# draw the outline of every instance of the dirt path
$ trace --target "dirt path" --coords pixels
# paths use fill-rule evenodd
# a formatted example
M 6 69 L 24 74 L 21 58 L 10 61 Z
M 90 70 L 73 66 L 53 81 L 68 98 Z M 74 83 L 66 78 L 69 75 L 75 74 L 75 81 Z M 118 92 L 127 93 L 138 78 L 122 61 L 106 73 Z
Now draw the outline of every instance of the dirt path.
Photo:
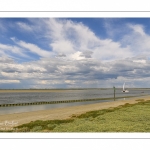
M 133 104 L 138 102 L 139 101 L 135 101 L 139 99 L 150 100 L 150 96 L 143 96 L 139 97 L 133 98 L 126 100 L 115 101 L 109 102 L 99 103 L 86 105 L 78 106 L 74 106 L 70 107 L 53 109 L 49 110 L 43 110 L 31 112 L 18 113 L 14 114 L 10 114 L 0 115 L 0 128 L 2 128 L 7 127 L 5 126 L 11 127 L 19 125 L 26 123 L 28 123 L 32 121 L 39 120 L 46 120 L 61 119 L 65 119 L 69 118 L 73 115 L 76 115 L 84 113 L 90 111 L 95 110 L 106 109 L 112 107 L 116 107 L 120 105 L 122 105 L 126 103 Z

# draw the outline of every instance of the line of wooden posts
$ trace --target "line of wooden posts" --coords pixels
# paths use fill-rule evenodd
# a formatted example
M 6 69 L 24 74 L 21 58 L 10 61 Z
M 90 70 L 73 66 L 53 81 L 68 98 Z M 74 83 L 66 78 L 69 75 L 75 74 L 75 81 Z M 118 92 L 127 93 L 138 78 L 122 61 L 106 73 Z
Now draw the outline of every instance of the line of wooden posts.
M 69 100 L 55 101 L 50 101 L 38 102 L 24 103 L 9 104 L 0 104 L 0 107 L 4 107 L 15 106 L 20 106 L 33 105 L 48 104 L 64 103 L 79 102 L 86 101 L 90 101 L 101 100 L 101 98 L 97 98 L 93 99 L 88 99 L 74 100 Z M 114 91 L 114 102 L 116 98 L 115 97 L 115 87 L 113 87 Z M 105 101 L 106 99 L 109 100 L 113 98 L 103 98 Z
M 34 105 L 49 104 L 64 103 L 78 102 L 89 101 L 93 101 L 100 100 L 100 98 L 96 98 L 94 99 L 88 99 L 74 100 L 69 100 L 55 101 L 49 101 L 45 102 L 47 101 L 43 102 L 38 102 L 24 103 L 9 104 L 0 104 L 0 107 L 4 107 L 15 106 L 19 106 Z M 113 98 L 109 98 L 107 99 L 111 99 Z

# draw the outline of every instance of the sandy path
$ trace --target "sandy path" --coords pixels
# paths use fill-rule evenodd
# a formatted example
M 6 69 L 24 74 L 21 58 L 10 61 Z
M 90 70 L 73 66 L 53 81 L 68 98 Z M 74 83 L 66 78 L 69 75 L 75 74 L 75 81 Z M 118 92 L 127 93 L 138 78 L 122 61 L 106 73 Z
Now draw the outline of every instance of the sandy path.
M 116 107 L 123 104 L 128 103 L 133 104 L 139 102 L 135 100 L 139 99 L 150 100 L 150 96 L 142 96 L 140 97 L 133 98 L 126 100 L 116 101 L 100 103 L 85 105 L 79 106 L 75 106 L 64 108 L 60 108 L 48 110 L 43 110 L 31 112 L 18 113 L 14 114 L 10 114 L 0 115 L 0 128 L 6 127 L 7 126 L 11 126 L 11 127 L 15 126 L 15 122 L 17 126 L 25 123 L 28 123 L 32 121 L 39 120 L 46 120 L 61 119 L 65 119 L 69 118 L 73 115 L 76 115 L 84 113 L 89 111 L 96 110 L 104 109 L 112 107 Z

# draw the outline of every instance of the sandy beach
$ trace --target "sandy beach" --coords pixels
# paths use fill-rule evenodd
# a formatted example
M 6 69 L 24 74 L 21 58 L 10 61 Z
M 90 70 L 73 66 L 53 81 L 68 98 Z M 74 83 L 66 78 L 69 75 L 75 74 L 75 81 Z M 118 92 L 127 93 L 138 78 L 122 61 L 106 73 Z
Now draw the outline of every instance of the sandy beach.
M 60 108 L 48 110 L 44 110 L 29 112 L 20 113 L 10 114 L 0 115 L 0 128 L 6 127 L 6 125 L 10 125 L 11 127 L 16 126 L 23 124 L 28 123 L 32 121 L 39 120 L 45 120 L 62 119 L 66 119 L 72 117 L 73 115 L 77 115 L 88 112 L 89 111 L 105 109 L 113 107 L 115 107 L 126 104 L 126 103 L 133 104 L 138 103 L 138 101 L 136 100 L 142 99 L 146 101 L 146 100 L 150 100 L 150 95 L 148 96 L 143 96 L 131 98 L 127 100 L 123 100 L 108 102 L 100 103 L 85 105 L 68 107 L 64 108 Z

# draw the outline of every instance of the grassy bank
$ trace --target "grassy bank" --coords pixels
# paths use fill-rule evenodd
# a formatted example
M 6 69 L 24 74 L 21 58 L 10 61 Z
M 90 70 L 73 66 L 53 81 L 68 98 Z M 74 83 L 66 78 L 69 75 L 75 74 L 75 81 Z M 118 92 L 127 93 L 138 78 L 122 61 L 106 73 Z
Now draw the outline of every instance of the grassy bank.
M 135 104 L 131 104 L 125 103 L 127 104 L 114 108 L 112 108 L 95 111 L 88 112 L 84 114 L 78 115 L 80 116 L 72 115 L 72 118 L 65 120 L 54 120 L 40 121 L 40 120 L 28 123 L 17 127 L 14 131 L 15 132 L 150 132 L 150 99 L 149 101 L 145 101 L 139 100 L 139 102 Z

